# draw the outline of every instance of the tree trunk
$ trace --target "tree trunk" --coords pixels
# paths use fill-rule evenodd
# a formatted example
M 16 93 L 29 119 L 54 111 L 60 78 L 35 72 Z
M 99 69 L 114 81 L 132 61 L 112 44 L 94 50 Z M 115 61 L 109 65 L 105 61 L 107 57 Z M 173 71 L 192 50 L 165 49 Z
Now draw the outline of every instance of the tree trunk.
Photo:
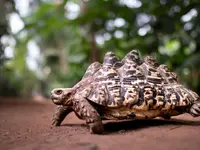
M 95 38 L 95 32 L 93 28 L 93 23 L 90 23 L 90 28 L 89 32 L 90 38 L 90 47 L 91 45 L 90 54 L 90 62 L 100 61 L 100 51 L 97 47 L 97 46 Z M 81 3 L 81 10 L 82 14 L 86 12 L 87 12 L 87 2 L 86 0 L 82 0 Z
M 60 42 L 59 43 L 59 47 L 60 51 L 59 55 L 60 65 L 60 69 L 62 74 L 66 74 L 67 70 L 67 61 L 66 50 L 64 46 L 62 41 Z
M 91 39 L 91 53 L 90 51 L 91 55 L 91 59 L 90 60 L 91 62 L 100 61 L 100 51 L 97 47 L 96 41 L 95 38 L 95 34 L 92 28 L 92 26 L 90 31 Z

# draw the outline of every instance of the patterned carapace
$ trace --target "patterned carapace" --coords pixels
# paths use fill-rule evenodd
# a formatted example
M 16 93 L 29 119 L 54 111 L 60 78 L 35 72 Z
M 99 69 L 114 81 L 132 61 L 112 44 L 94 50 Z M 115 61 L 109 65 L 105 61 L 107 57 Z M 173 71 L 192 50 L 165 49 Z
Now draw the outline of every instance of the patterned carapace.
M 124 106 L 129 108 L 150 110 L 160 108 L 164 110 L 168 110 L 176 107 L 177 106 L 186 106 L 193 103 L 198 98 L 197 94 L 187 89 L 183 86 L 178 83 L 176 74 L 174 72 L 170 72 L 168 67 L 165 65 L 160 65 L 150 56 L 146 56 L 142 62 L 137 51 L 133 50 L 126 55 L 122 61 L 113 53 L 111 52 L 106 53 L 102 66 L 98 63 L 97 67 L 93 67 L 96 69 L 91 69 L 94 64 L 91 65 L 86 73 L 86 74 L 90 74 L 89 79 L 92 75 L 91 83 L 85 85 L 79 90 L 80 94 L 84 93 L 84 95 L 90 100 L 98 104 L 108 107 L 116 107 L 116 108 Z M 84 80 L 88 81 L 87 76 L 84 76 Z

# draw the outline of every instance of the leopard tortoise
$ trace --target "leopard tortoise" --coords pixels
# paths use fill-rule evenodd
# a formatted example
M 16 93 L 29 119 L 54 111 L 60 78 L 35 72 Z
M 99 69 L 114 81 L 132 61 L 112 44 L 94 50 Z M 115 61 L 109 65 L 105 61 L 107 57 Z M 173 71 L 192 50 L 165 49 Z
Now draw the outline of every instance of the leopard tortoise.
M 172 116 L 174 116 L 185 113 L 188 113 L 195 117 L 200 116 L 200 98 L 196 93 L 188 89 L 179 83 L 177 79 L 177 75 L 173 72 L 171 72 L 167 66 L 162 64 L 160 66 L 152 56 L 146 56 L 142 61 L 136 50 L 132 50 L 121 60 L 112 52 L 106 52 L 103 63 L 95 62 L 90 65 L 86 71 L 82 79 L 72 88 L 57 88 L 51 91 L 51 100 L 57 105 L 57 109 L 54 115 L 52 124 L 55 126 L 59 126 L 64 119 L 70 112 L 74 111 L 77 117 L 86 121 L 90 128 L 90 132 L 96 134 L 101 134 L 104 130 L 102 120 L 111 120 L 118 119 L 116 120 L 129 119 L 149 119 L 157 117 L 162 117 L 168 119 Z

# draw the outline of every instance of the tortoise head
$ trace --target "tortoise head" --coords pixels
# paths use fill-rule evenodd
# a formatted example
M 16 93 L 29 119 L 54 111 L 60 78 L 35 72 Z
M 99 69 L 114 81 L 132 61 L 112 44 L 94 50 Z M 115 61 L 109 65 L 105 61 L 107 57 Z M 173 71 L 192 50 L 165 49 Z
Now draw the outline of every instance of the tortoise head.
M 51 92 L 51 98 L 54 104 L 59 105 L 71 106 L 72 104 L 73 97 L 74 91 L 72 88 L 55 88 L 57 89 L 53 89 Z

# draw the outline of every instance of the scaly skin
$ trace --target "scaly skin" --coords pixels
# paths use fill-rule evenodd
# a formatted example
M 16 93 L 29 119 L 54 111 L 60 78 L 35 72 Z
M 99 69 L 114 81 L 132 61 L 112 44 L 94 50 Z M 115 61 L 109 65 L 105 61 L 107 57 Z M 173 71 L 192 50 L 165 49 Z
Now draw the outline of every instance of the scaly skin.
M 53 117 L 52 124 L 52 125 L 57 126 L 59 126 L 64 119 L 70 112 L 74 111 L 77 116 L 82 119 L 86 120 L 86 124 L 88 124 L 90 128 L 90 132 L 92 133 L 99 134 L 103 133 L 104 129 L 101 117 L 98 113 L 88 101 L 83 97 L 77 94 L 73 95 L 73 90 L 69 89 L 62 89 L 58 88 L 60 89 L 54 89 L 52 92 L 52 99 L 54 103 L 59 105 Z M 64 91 L 66 90 L 67 92 Z
M 66 106 L 61 105 L 57 106 L 56 110 L 53 116 L 52 123 L 53 126 L 60 126 L 60 125 L 65 118 L 69 113 L 73 111 L 73 110 L 70 106 Z
M 193 104 L 189 110 L 189 112 L 193 117 L 197 117 L 200 116 L 200 102 L 196 102 L 198 103 Z
M 86 125 L 87 123 L 90 127 L 90 132 L 92 133 L 99 134 L 103 133 L 104 129 L 103 123 L 102 122 L 101 117 L 98 113 L 88 101 L 84 98 L 78 95 L 75 95 L 73 100 L 73 104 L 72 108 L 77 114 L 81 118 L 85 120 L 86 120 Z

